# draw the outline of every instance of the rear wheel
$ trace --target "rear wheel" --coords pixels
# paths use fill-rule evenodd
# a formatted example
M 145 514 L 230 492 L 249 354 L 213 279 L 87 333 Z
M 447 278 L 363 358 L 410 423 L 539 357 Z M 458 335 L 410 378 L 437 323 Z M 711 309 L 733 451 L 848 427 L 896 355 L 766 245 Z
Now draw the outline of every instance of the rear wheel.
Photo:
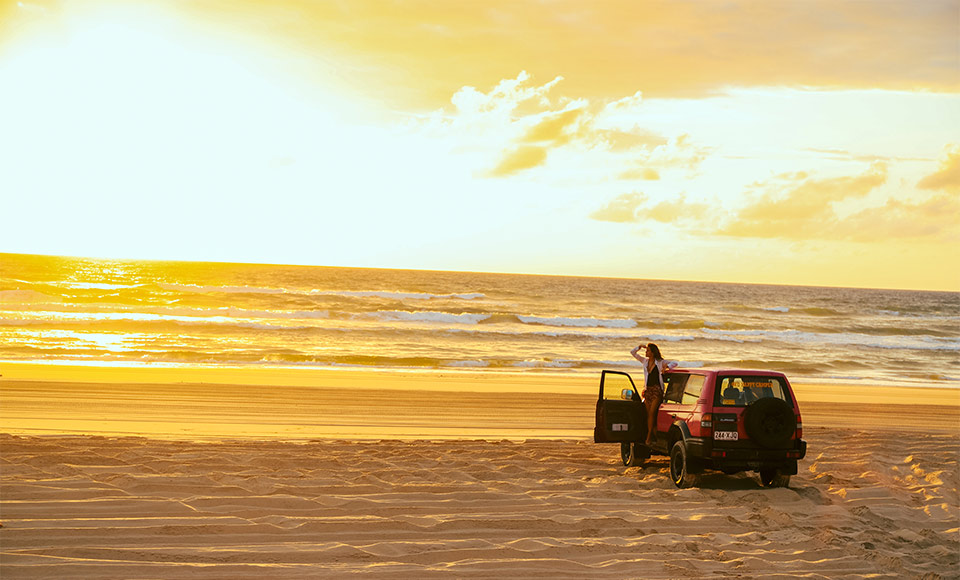
M 791 475 L 785 474 L 779 469 L 775 468 L 765 468 L 760 470 L 760 476 L 761 484 L 765 487 L 788 487 Z
M 641 448 L 640 444 L 624 442 L 625 443 L 621 443 L 621 458 L 623 465 L 629 467 L 641 465 L 649 456 L 649 452 L 645 448 Z
M 691 471 L 691 462 L 685 445 L 683 441 L 677 441 L 673 446 L 670 453 L 670 471 L 672 480 L 678 488 L 688 488 L 696 485 L 699 481 L 699 475 Z

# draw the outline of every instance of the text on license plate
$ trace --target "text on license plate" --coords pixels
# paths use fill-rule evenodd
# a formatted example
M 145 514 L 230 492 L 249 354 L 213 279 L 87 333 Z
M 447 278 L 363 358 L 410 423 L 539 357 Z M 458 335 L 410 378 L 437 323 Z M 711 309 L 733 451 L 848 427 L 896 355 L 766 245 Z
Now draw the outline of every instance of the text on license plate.
M 734 431 L 714 431 L 714 440 L 731 440 L 735 441 L 738 440 L 738 432 Z

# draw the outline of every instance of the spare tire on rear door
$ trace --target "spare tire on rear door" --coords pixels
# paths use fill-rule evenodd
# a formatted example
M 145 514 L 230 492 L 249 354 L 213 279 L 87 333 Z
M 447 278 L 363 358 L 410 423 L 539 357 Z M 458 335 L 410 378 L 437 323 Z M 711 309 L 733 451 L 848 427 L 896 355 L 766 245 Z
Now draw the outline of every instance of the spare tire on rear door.
M 796 430 L 796 417 L 794 411 L 787 402 L 776 398 L 763 398 L 752 403 L 747 406 L 744 413 L 744 427 L 750 438 L 760 445 L 767 448 L 776 448 L 783 447 L 789 441 Z

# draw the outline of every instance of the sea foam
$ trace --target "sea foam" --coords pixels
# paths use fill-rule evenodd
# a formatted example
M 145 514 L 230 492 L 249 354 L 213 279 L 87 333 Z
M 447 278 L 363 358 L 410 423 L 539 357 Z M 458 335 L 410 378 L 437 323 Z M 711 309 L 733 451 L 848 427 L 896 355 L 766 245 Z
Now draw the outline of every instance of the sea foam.
M 528 324 L 538 324 L 551 326 L 568 327 L 586 327 L 609 328 L 637 328 L 637 321 L 630 319 L 605 319 L 582 317 L 584 318 L 572 317 L 549 317 L 518 315 L 517 318 L 521 321 Z

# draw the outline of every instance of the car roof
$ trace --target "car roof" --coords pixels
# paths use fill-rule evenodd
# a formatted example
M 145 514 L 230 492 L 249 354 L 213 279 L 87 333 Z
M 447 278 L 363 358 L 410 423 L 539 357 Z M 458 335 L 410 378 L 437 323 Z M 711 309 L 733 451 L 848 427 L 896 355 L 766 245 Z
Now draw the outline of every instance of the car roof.
M 745 376 L 785 376 L 782 372 L 764 369 L 749 369 L 730 367 L 707 367 L 687 368 L 677 367 L 671 370 L 676 373 L 678 371 L 699 374 L 733 374 Z

